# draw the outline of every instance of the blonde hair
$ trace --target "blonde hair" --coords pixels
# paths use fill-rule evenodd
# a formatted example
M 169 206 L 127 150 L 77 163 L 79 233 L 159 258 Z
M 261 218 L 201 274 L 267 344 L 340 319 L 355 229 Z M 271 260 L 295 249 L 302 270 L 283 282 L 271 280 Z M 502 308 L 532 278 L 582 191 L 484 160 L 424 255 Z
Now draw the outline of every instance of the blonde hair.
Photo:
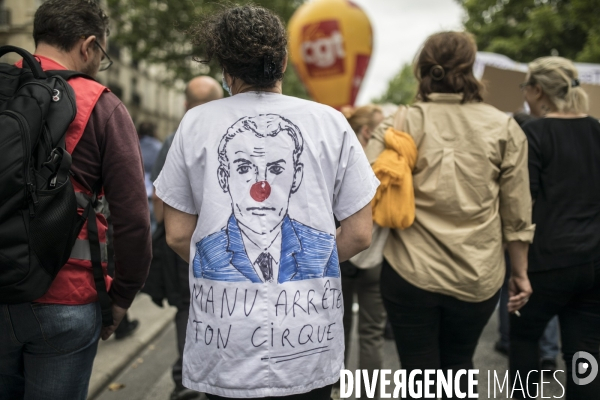
M 549 98 L 551 102 L 555 105 L 559 112 L 585 113 L 588 109 L 588 96 L 584 89 L 579 86 L 578 76 L 578 72 L 574 65 L 570 60 L 560 57 L 553 56 L 551 57 L 541 57 L 528 64 L 528 71 L 526 80 L 530 85 L 539 84 L 542 90 Z
M 367 126 L 372 129 L 376 128 L 377 122 L 374 117 L 376 113 L 383 113 L 382 109 L 379 106 L 370 104 L 356 108 L 348 107 L 344 107 L 341 111 L 344 115 L 348 121 L 355 133 L 358 134 L 363 126 Z

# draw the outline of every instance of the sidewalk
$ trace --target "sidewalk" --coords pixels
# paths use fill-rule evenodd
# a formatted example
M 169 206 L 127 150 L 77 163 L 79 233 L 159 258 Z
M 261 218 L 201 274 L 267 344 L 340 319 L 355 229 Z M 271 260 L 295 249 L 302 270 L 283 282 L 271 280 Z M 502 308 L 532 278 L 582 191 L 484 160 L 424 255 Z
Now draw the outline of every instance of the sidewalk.
M 124 339 L 118 341 L 114 339 L 114 335 L 106 341 L 100 341 L 92 372 L 88 394 L 88 400 L 94 399 L 111 381 L 119 373 L 150 343 L 164 330 L 173 319 L 176 312 L 175 308 L 167 305 L 162 308 L 153 303 L 148 295 L 142 293 L 138 295 L 129 310 L 129 319 L 139 319 L 140 324 L 134 334 Z

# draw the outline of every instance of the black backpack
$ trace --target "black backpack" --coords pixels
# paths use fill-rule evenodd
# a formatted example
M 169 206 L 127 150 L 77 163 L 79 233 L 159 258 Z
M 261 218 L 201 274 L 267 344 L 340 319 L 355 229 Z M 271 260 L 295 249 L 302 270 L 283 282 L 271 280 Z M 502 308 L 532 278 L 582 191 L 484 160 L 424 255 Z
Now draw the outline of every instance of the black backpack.
M 106 302 L 110 303 L 102 275 L 101 260 L 94 207 L 97 200 L 93 200 L 88 203 L 82 216 L 77 213 L 77 202 L 70 177 L 71 155 L 65 150 L 65 135 L 77 112 L 74 92 L 66 79 L 77 76 L 89 77 L 75 71 L 43 71 L 36 59 L 25 50 L 11 46 L 1 46 L 0 57 L 10 52 L 18 53 L 23 59 L 23 69 L 9 64 L 0 63 L 0 303 L 11 304 L 33 301 L 46 293 L 56 275 L 69 258 L 73 246 L 84 223 L 88 219 L 88 230 L 96 286 L 103 308 L 103 319 L 106 326 L 110 306 L 106 312 Z

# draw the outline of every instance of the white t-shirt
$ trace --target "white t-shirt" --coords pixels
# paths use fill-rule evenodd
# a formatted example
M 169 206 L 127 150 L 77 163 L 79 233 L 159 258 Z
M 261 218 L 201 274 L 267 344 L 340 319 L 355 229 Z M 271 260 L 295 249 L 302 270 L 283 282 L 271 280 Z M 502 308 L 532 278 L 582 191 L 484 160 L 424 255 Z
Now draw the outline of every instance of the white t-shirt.
M 190 110 L 184 117 L 176 134 L 163 169 L 155 184 L 158 197 L 174 208 L 190 214 L 198 214 L 198 221 L 190 245 L 190 282 L 191 302 L 184 355 L 184 386 L 195 390 L 228 397 L 251 397 L 284 396 L 305 392 L 337 382 L 344 358 L 343 303 L 333 215 L 342 220 L 356 213 L 370 202 L 379 184 L 354 133 L 342 114 L 324 105 L 278 94 L 250 92 L 208 103 Z

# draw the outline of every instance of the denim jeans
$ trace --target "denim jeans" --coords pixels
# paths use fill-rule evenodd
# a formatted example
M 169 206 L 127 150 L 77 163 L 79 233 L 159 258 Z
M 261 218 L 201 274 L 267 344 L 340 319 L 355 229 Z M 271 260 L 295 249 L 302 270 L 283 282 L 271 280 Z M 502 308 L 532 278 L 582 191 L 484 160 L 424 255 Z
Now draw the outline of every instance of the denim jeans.
M 540 360 L 552 360 L 556 361 L 559 351 L 559 325 L 558 316 L 554 316 L 547 325 L 543 335 L 539 342 L 540 354 Z
M 85 400 L 87 396 L 88 386 L 101 328 L 101 315 L 99 303 L 80 305 L 67 305 L 32 303 L 23 303 L 12 305 L 0 304 L 0 400 L 63 400 Z
M 355 277 L 349 277 L 342 275 L 342 289 L 344 296 L 344 326 L 346 353 L 345 358 L 347 364 L 350 347 L 350 338 L 353 316 L 352 309 L 355 292 L 356 292 L 359 306 L 358 323 L 359 349 L 359 369 L 367 369 L 371 374 L 374 369 L 382 369 L 383 359 L 382 353 L 384 341 L 383 335 L 386 321 L 386 314 L 380 291 L 380 285 L 381 265 L 368 269 L 358 269 Z
M 381 369 L 383 364 L 383 356 L 384 334 L 386 319 L 386 314 L 380 290 L 381 265 L 368 269 L 355 268 L 353 276 L 344 275 L 344 271 L 342 268 L 342 288 L 344 303 L 344 315 L 343 320 L 345 339 L 345 364 L 348 365 L 350 349 L 353 314 L 352 310 L 354 295 L 356 293 L 359 307 L 358 320 L 359 356 L 359 368 L 368 370 L 371 375 L 375 369 Z
M 548 324 L 539 342 L 539 356 L 540 360 L 551 360 L 556 361 L 559 353 L 559 325 L 558 316 L 554 316 Z M 507 302 L 503 303 L 503 296 L 506 291 L 503 286 L 499 307 L 500 331 L 501 338 L 500 341 L 501 346 L 508 351 L 510 343 L 509 322 L 509 314 L 507 308 Z

